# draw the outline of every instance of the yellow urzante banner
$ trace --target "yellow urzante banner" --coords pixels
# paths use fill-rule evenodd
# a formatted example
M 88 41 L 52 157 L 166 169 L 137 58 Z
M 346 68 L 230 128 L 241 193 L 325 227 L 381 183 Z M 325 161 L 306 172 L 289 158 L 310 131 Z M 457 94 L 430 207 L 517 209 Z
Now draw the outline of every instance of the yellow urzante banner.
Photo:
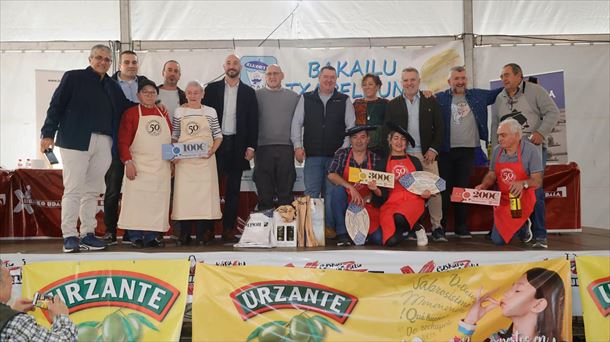
M 132 260 L 122 261 L 51 262 L 28 264 L 23 267 L 23 296 L 30 298 L 36 293 L 59 295 L 68 306 L 71 319 L 78 325 L 78 341 L 179 341 L 186 301 L 189 267 L 188 260 L 156 260 L 152 261 Z M 37 309 L 34 314 L 40 324 L 50 326 L 50 318 L 46 311 Z
M 569 261 L 561 259 L 533 263 L 476 267 L 437 273 L 399 275 L 278 267 L 248 266 L 222 267 L 197 264 L 193 305 L 193 340 L 198 341 L 409 341 L 482 341 L 490 337 L 493 341 L 509 340 L 512 336 L 514 341 L 571 341 L 571 298 Z
M 579 287 L 582 303 L 586 340 L 589 341 L 610 341 L 610 258 L 601 256 L 578 256 L 576 259 L 576 268 L 578 275 Z

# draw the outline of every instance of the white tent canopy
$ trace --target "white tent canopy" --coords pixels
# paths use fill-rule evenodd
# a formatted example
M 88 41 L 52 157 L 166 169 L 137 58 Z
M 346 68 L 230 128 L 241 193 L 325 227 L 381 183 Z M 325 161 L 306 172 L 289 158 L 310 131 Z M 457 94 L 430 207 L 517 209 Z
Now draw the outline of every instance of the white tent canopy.
M 518 62 L 526 73 L 565 70 L 568 153 L 571 160 L 579 164 L 581 171 L 583 226 L 610 228 L 610 179 L 607 174 L 610 167 L 610 45 L 610 3 L 606 1 L 453 1 L 151 1 L 129 0 L 81 1 L 23 1 L 1 0 L 0 5 L 0 85 L 0 166 L 14 169 L 18 158 L 37 158 L 39 133 L 36 128 L 35 70 L 67 70 L 86 67 L 90 47 L 97 43 L 111 43 L 116 50 L 134 49 L 140 55 L 141 73 L 160 83 L 160 66 L 170 55 L 183 57 L 183 83 L 191 79 L 209 80 L 221 73 L 222 56 L 235 49 L 260 46 L 277 48 L 292 47 L 330 49 L 346 47 L 375 47 L 402 48 L 406 46 L 431 46 L 457 40 L 463 44 L 464 60 L 471 75 L 471 85 L 488 89 L 490 79 L 496 79 L 503 64 Z M 210 74 L 189 74 L 189 70 L 202 70 L 196 64 L 211 63 Z M 202 60 L 196 56 L 204 52 L 213 59 Z

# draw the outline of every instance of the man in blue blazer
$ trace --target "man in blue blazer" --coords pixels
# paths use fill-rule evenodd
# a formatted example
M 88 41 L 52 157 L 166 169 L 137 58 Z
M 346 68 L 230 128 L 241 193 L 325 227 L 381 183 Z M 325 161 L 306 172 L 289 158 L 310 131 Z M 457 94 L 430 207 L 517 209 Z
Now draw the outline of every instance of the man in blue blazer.
M 242 171 L 250 169 L 250 160 L 254 159 L 254 154 L 257 147 L 258 133 L 258 105 L 254 89 L 246 85 L 240 81 L 241 64 L 238 56 L 232 54 L 226 57 L 223 66 L 225 73 L 224 79 L 210 83 L 206 86 L 203 104 L 215 108 L 223 135 L 223 141 L 217 152 L 218 168 L 218 174 L 227 177 L 223 215 L 223 242 L 237 242 L 234 233 L 239 205 L 239 199 Z
M 106 75 L 112 62 L 112 50 L 104 45 L 95 45 L 91 50 L 89 60 L 90 66 L 85 69 L 67 71 L 63 76 L 58 87 L 53 94 L 41 132 L 41 150 L 45 151 L 55 145 L 59 147 L 63 163 L 63 179 L 64 191 L 62 199 L 61 227 L 64 240 L 63 252 L 77 252 L 82 249 L 87 250 L 99 250 L 105 248 L 105 243 L 95 237 L 94 231 L 97 225 L 96 214 L 99 195 L 104 189 L 104 176 L 112 161 L 112 149 L 116 149 L 118 128 L 122 114 L 126 109 L 134 104 L 126 98 L 119 84 Z M 81 222 L 80 229 L 80 239 L 76 224 L 79 217 Z

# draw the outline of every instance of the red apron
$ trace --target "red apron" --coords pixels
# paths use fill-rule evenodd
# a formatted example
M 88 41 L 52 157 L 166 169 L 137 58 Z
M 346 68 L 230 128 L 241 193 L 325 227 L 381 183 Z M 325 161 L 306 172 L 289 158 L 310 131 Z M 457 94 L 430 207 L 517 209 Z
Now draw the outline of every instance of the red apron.
M 373 233 L 379 226 L 379 208 L 377 208 L 370 203 L 365 203 L 365 208 L 369 216 L 369 220 L 370 224 L 369 229 L 369 234 Z M 370 195 L 371 191 L 366 184 L 357 183 L 353 185 L 363 198 Z M 346 163 L 344 167 L 343 176 L 344 180 L 349 181 L 349 172 L 350 162 L 352 155 L 352 150 L 350 147 L 349 153 L 346 159 Z M 370 151 L 367 151 L 367 169 L 372 170 L 372 155 Z M 346 189 L 344 190 L 347 192 L 348 200 L 348 205 L 351 201 L 351 193 Z
M 399 179 L 409 173 L 416 171 L 415 167 L 408 156 L 403 159 L 392 160 L 389 156 L 386 168 L 386 172 L 393 173 L 395 177 L 394 189 L 389 190 L 389 195 L 387 201 L 380 207 L 380 221 L 383 237 L 383 243 L 385 244 L 387 240 L 395 234 L 396 229 L 394 219 L 394 214 L 400 214 L 404 216 L 412 229 L 424 212 L 425 200 L 421 197 L 408 191 L 399 183 Z
M 509 190 L 510 184 L 514 181 L 523 181 L 529 179 L 522 165 L 521 144 L 520 144 L 517 152 L 519 161 L 510 163 L 509 162 L 501 163 L 499 161 L 500 157 L 505 150 L 501 149 L 498 154 L 495 165 L 495 173 L 499 189 L 501 192 L 500 206 L 494 208 L 494 223 L 504 241 L 508 244 L 513 236 L 523 225 L 527 220 L 533 211 L 536 200 L 535 193 L 535 187 L 531 187 L 527 189 L 523 189 L 520 197 L 521 203 L 522 214 L 521 218 L 512 218 L 510 208 Z

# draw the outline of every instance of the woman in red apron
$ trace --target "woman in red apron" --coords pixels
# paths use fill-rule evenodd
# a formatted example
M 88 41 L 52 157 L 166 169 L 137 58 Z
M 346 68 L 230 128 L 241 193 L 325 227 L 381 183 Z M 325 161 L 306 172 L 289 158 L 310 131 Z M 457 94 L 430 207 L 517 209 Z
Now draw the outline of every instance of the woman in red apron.
M 400 126 L 390 122 L 387 124 L 391 130 L 388 139 L 391 151 L 386 163 L 386 172 L 394 174 L 395 185 L 393 189 L 388 189 L 386 199 L 380 210 L 380 220 L 383 245 L 393 246 L 399 243 L 402 239 L 403 230 L 415 229 L 418 242 L 418 246 L 425 246 L 428 242 L 424 228 L 418 222 L 424 211 L 425 200 L 430 197 L 430 193 L 427 191 L 420 196 L 412 193 L 407 190 L 400 184 L 399 179 L 407 174 L 418 170 L 422 170 L 422 166 L 418 159 L 410 156 L 406 154 L 407 140 L 413 147 L 414 143 L 413 139 L 405 129 Z

